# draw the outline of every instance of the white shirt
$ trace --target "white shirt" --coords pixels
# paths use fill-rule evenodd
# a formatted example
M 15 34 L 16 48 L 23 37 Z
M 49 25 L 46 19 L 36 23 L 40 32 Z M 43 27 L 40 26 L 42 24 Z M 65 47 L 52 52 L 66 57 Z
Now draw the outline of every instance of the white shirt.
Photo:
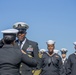
M 21 45 L 20 49 L 22 50 L 22 48 L 25 42 L 26 42 L 26 38 L 25 38 Z
M 63 59 L 62 57 L 62 59 L 63 65 L 64 63 L 66 59 L 66 58 Z

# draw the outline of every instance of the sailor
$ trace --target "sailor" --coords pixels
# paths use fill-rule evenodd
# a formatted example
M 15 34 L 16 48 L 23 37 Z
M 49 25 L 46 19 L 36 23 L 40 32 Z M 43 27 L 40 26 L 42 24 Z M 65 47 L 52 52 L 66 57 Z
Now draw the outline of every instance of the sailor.
M 63 66 L 62 64 L 63 70 L 63 74 L 61 75 L 66 75 L 67 67 L 67 59 L 66 55 L 67 53 L 67 49 L 65 48 L 63 48 L 59 51 L 61 51 L 62 62 Z
M 42 59 L 42 70 L 41 75 L 61 75 L 61 63 L 62 65 L 61 61 L 61 57 L 56 53 L 54 53 L 55 45 L 55 41 L 51 40 L 49 40 L 46 42 L 47 46 L 48 52 L 43 54 Z
M 32 41 L 28 39 L 27 38 L 26 36 L 27 32 L 26 32 L 29 27 L 27 23 L 22 22 L 18 22 L 14 24 L 13 27 L 15 29 L 19 30 L 19 32 L 17 34 L 18 41 L 17 39 L 16 41 L 22 50 L 23 50 L 29 55 L 33 57 L 38 61 L 39 61 L 38 65 L 36 66 L 38 67 L 34 67 L 34 68 L 23 63 L 22 62 L 21 70 L 20 68 L 21 75 L 32 75 L 32 70 L 36 69 L 35 70 L 35 72 L 37 68 L 38 70 L 40 67 L 39 63 L 40 64 L 40 59 L 38 55 L 39 50 L 38 45 L 38 43 L 34 41 Z
M 67 64 L 68 62 L 67 67 L 67 75 L 76 75 L 76 42 L 73 42 L 74 47 L 75 51 L 74 53 L 70 54 L 68 58 L 68 61 Z
M 16 37 L 16 33 L 19 31 L 15 29 L 8 29 L 0 32 L 4 33 L 3 34 L 3 40 L 4 44 L 2 48 L 0 48 L 0 75 L 20 75 L 19 70 L 19 69 L 21 62 L 22 62 L 28 65 L 28 66 L 32 65 L 30 66 L 36 67 L 37 65 L 37 61 L 33 58 L 29 57 L 26 53 L 27 52 L 23 52 L 25 51 L 19 49 L 19 48 L 14 46 L 15 44 Z

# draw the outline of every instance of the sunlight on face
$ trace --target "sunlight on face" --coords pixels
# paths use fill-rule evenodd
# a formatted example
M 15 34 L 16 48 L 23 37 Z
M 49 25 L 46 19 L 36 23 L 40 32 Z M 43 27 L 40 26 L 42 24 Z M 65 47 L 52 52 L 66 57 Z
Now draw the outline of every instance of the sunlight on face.
M 49 44 L 48 43 L 47 48 L 49 52 L 53 52 L 55 47 L 54 44 Z
M 23 41 L 25 37 L 25 33 L 19 33 L 17 36 L 20 41 Z

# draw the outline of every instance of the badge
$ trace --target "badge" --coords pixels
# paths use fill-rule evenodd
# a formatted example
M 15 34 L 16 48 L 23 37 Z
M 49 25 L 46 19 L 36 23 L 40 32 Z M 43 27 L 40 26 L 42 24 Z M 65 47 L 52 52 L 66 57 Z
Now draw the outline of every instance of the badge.
M 29 51 L 33 51 L 33 49 L 32 45 L 29 45 L 27 49 L 25 50 Z

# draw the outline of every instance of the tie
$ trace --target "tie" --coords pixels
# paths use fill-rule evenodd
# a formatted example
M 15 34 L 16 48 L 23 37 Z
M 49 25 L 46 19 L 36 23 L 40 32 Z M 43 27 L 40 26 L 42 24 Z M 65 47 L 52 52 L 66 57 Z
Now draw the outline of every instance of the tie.
M 22 42 L 21 40 L 20 43 L 20 47 L 21 49 Z

